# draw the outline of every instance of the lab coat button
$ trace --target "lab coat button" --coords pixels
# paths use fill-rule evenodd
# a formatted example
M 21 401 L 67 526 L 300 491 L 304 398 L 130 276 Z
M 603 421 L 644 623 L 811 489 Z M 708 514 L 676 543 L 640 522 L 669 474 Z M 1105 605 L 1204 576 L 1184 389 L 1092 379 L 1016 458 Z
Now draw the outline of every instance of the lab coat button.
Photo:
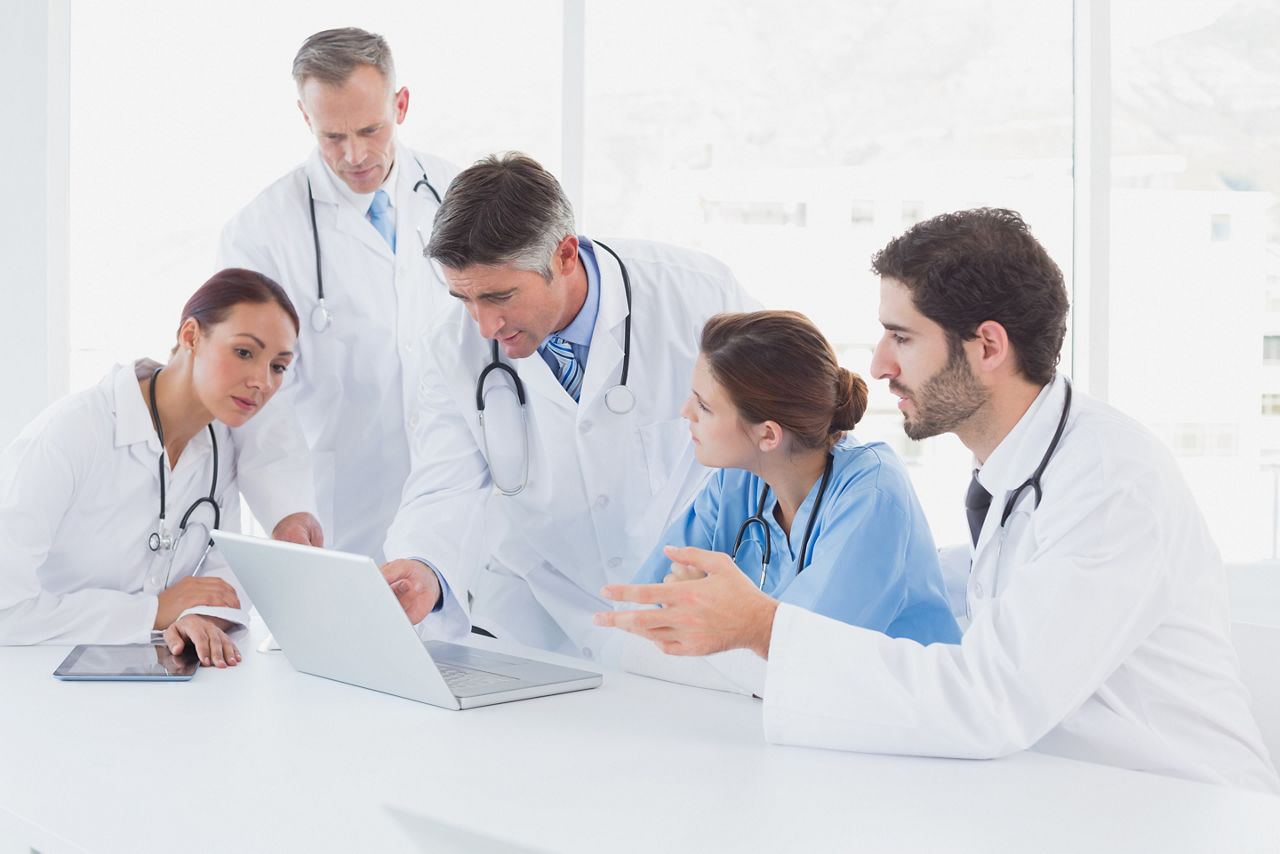
M 415 414 L 409 418 L 409 426 L 410 430 L 416 430 L 419 423 L 419 416 Z
M 593 659 L 593 653 L 590 648 L 584 647 L 582 650 L 582 654 L 584 658 L 589 659 Z
M 584 420 L 579 426 L 579 430 L 581 434 L 586 434 L 590 432 L 593 426 L 593 422 L 589 420 Z
M 615 568 L 619 566 L 622 562 L 622 558 L 614 556 L 608 560 L 608 566 L 611 568 Z
M 595 503 L 597 507 L 602 509 L 608 506 L 609 502 L 608 495 L 602 495 L 597 496 Z
M 984 591 L 981 583 L 975 583 L 974 589 L 974 593 L 977 598 L 983 597 Z

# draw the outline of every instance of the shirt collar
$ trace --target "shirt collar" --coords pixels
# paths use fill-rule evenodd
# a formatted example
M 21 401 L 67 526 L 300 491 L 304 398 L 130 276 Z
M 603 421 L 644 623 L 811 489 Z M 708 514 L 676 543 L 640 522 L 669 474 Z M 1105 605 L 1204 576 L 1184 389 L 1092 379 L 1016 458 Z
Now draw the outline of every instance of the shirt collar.
M 362 216 L 366 216 L 376 191 L 368 193 L 357 193 L 344 181 L 332 171 L 326 162 L 321 158 L 323 166 L 340 199 L 344 200 L 348 204 Z M 395 149 L 393 165 L 380 188 L 387 192 L 389 206 L 394 209 L 396 196 L 395 189 L 401 157 L 401 152 L 398 144 Z
M 975 459 L 979 481 L 989 494 L 1002 500 L 1007 493 L 1015 489 L 1032 475 L 1048 447 L 1061 415 L 1061 406 L 1065 393 L 1065 379 L 1060 375 L 1055 375 L 1054 379 L 1042 389 L 1023 416 L 992 452 L 985 463 L 979 467 Z
M 554 334 L 570 343 L 585 347 L 590 346 L 598 312 L 600 296 L 600 272 L 593 245 L 587 237 L 579 235 L 579 256 L 586 273 L 588 290 L 582 308 L 568 325 Z
M 117 365 L 104 381 L 112 384 L 112 406 L 115 419 L 115 446 L 120 448 L 143 443 L 151 453 L 160 454 L 162 449 L 152 419 L 148 402 L 139 383 L 150 378 L 157 368 L 164 367 L 160 363 L 148 358 L 143 358 L 129 364 Z M 187 449 L 209 448 L 208 430 L 203 428 L 188 442 Z
M 129 364 L 117 365 L 113 370 L 112 408 L 116 419 L 115 432 L 115 447 L 123 447 L 139 443 L 148 443 L 156 453 L 160 453 L 160 447 L 147 402 L 144 398 L 139 382 L 150 377 L 160 363 L 145 358 Z

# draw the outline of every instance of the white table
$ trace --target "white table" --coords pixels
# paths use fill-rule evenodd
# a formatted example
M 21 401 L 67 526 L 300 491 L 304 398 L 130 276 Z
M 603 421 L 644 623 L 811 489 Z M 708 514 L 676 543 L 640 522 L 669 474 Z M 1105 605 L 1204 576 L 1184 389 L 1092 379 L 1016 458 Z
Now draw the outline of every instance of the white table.
M 190 684 L 62 683 L 50 676 L 69 648 L 0 648 L 0 852 L 295 851 L 892 851 L 1181 852 L 1280 852 L 1280 799 L 1028 753 L 992 762 L 903 758 L 770 746 L 763 742 L 759 701 L 609 671 L 600 689 L 455 713 L 296 673 L 281 653 L 259 654 L 246 642 L 244 662 L 232 671 L 201 671 Z

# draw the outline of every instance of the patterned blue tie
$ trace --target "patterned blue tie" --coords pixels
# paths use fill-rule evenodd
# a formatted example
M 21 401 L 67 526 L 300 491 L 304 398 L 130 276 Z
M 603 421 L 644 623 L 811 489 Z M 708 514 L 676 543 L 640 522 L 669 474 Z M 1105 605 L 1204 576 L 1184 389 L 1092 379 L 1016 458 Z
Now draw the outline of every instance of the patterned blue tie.
M 375 194 L 369 208 L 367 216 L 370 222 L 386 241 L 394 254 L 396 247 L 396 242 L 392 218 L 389 214 L 389 197 L 385 190 L 379 189 Z
M 580 365 L 573 352 L 571 345 L 561 337 L 552 334 L 543 345 L 546 351 L 553 355 L 559 367 L 558 380 L 562 386 L 577 403 L 579 399 L 583 376 L 583 372 Z

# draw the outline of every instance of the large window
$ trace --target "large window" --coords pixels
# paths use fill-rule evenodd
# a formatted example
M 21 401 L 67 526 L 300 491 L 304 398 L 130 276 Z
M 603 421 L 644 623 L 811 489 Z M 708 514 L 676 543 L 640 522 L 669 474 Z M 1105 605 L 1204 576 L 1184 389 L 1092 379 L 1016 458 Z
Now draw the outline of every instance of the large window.
M 1018 208 L 1064 268 L 1070 268 L 1072 242 L 1072 108 L 1071 5 L 995 0 L 964 2 L 813 2 L 789 8 L 763 0 L 656 1 L 640 4 L 591 4 L 587 7 L 585 214 L 591 232 L 645 236 L 700 248 L 722 258 L 765 306 L 804 310 L 836 344 L 846 365 L 864 374 L 872 388 L 871 408 L 856 432 L 861 438 L 886 440 L 905 457 L 939 542 L 959 542 L 968 535 L 961 504 L 971 457 L 953 436 L 913 444 L 904 436 L 894 398 L 867 374 L 872 349 L 878 337 L 878 282 L 868 269 L 872 253 L 910 224 L 942 211 L 984 205 Z
M 1280 437 L 1280 309 L 1275 292 L 1280 270 L 1280 71 L 1273 48 L 1280 39 L 1280 9 L 1274 2 L 1113 0 L 1113 168 L 1110 327 L 1110 401 L 1155 431 L 1175 453 L 1227 561 L 1248 561 L 1275 557 Z
M 846 365 L 865 374 L 879 330 L 870 255 L 905 226 L 941 211 L 986 204 L 1018 208 L 1067 273 L 1072 274 L 1072 3 L 1007 0 L 817 0 L 791 7 L 761 0 L 586 2 L 585 56 L 561 40 L 566 11 L 580 7 L 557 0 L 364 4 L 229 1 L 213 6 L 123 0 L 99 3 L 71 2 L 71 387 L 92 384 L 113 361 L 166 353 L 183 298 L 210 273 L 220 227 L 243 203 L 306 156 L 312 143 L 295 107 L 289 63 L 301 37 L 323 27 L 355 23 L 387 34 L 412 100 L 402 139 L 463 164 L 493 150 L 522 148 L 565 175 L 582 174 L 581 222 L 589 233 L 653 238 L 701 248 L 725 260 L 763 304 L 806 311 L 837 345 Z M 1108 398 L 1154 431 L 1180 462 L 1228 561 L 1273 557 L 1280 534 L 1280 184 L 1280 79 L 1273 46 L 1280 38 L 1280 6 L 1254 0 L 1112 0 L 1111 15 L 1111 266 L 1104 306 Z M 891 443 L 907 461 L 939 542 L 961 541 L 967 533 L 960 507 L 971 457 L 953 437 L 909 443 L 885 385 L 868 376 L 873 398 L 858 435 Z M 583 161 L 562 164 L 561 121 L 562 61 L 585 77 Z

